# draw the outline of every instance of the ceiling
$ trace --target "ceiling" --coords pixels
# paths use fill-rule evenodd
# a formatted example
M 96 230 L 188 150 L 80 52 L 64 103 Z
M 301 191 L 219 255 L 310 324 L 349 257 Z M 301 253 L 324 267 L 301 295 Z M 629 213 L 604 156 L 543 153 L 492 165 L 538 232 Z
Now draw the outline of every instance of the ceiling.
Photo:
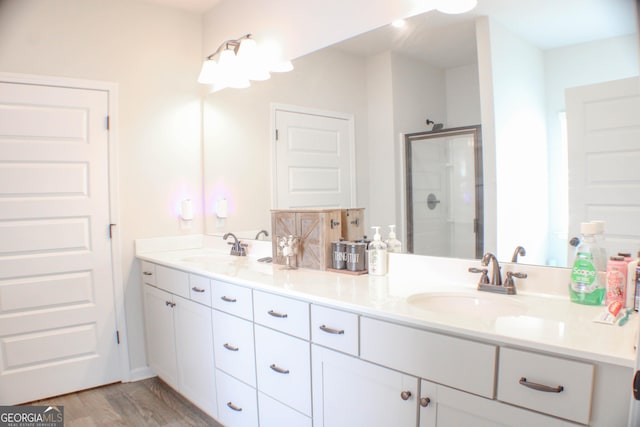
M 400 29 L 387 25 L 338 44 L 334 47 L 353 54 L 368 56 L 392 50 L 429 63 L 440 68 L 456 67 L 475 62 L 477 55 L 475 33 L 475 19 L 479 16 L 487 15 L 524 39 L 543 50 L 565 46 L 637 32 L 635 6 L 636 0 L 480 0 L 477 8 L 467 14 L 449 15 L 433 11 L 407 19 L 406 26 Z
M 477 16 L 488 15 L 525 39 L 542 49 L 547 49 L 637 32 L 635 4 L 636 0 L 480 0 L 476 8 L 467 14 L 448 15 L 435 11 L 410 18 L 406 27 L 400 30 L 389 26 L 375 30 L 340 44 L 340 49 L 363 55 L 369 55 L 388 50 L 401 51 L 405 54 L 444 68 L 468 64 L 476 55 L 475 30 L 474 21 Z M 196 13 L 203 13 L 215 6 L 220 0 L 144 0 Z
M 163 5 L 192 12 L 199 13 L 203 13 L 211 8 L 217 4 L 221 0 L 144 0 L 144 1 Z

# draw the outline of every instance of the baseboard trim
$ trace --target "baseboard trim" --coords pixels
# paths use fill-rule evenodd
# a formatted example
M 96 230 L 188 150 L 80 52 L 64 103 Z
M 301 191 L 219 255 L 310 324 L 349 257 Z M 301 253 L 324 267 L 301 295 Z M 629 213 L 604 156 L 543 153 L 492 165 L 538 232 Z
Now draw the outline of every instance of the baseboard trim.
M 144 367 L 140 368 L 134 369 L 130 371 L 129 380 L 129 382 L 133 382 L 155 377 L 156 375 L 151 368 L 147 367 Z

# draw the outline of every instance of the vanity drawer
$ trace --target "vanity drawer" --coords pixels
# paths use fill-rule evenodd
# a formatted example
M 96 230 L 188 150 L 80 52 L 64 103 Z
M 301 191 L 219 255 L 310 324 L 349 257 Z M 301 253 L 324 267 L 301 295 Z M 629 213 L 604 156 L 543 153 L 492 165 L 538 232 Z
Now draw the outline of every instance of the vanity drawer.
M 260 427 L 281 427 L 285 426 L 306 427 L 312 427 L 312 422 L 311 418 L 304 415 L 258 391 L 259 417 Z
M 146 261 L 142 261 L 141 265 L 141 269 L 142 273 L 143 283 L 155 286 L 156 284 L 155 264 Z
M 214 354 L 216 367 L 237 378 L 246 383 L 255 387 L 256 383 L 254 356 L 255 356 L 254 345 L 253 324 L 247 321 L 216 310 L 212 310 L 213 337 L 214 343 Z
M 502 401 L 581 423 L 587 424 L 590 418 L 594 369 L 593 365 L 575 361 L 508 348 L 501 348 L 500 353 L 500 361 L 498 387 L 498 399 Z
M 311 304 L 311 336 L 314 343 L 356 356 L 358 355 L 358 317 L 356 314 Z
M 258 425 L 258 416 L 257 397 L 255 389 L 233 378 L 221 371 L 216 370 L 216 386 L 218 406 L 218 417 L 220 422 L 226 426 L 241 427 L 254 427 Z
M 259 390 L 285 404 L 309 416 L 311 415 L 311 379 L 310 356 L 310 343 L 256 324 L 255 329 L 257 383 Z
M 309 304 L 304 302 L 272 294 L 259 291 L 253 291 L 254 313 L 254 319 L 256 323 L 269 327 L 309 341 Z
M 159 265 L 155 265 L 155 271 L 156 279 L 155 284 L 157 287 L 166 291 L 180 296 L 185 298 L 189 298 L 189 276 L 186 272 L 166 267 Z
M 211 281 L 212 307 L 220 310 L 249 320 L 253 320 L 252 311 L 252 300 L 251 289 L 221 281 L 213 279 Z
M 467 340 L 364 317 L 360 318 L 360 358 L 431 381 L 493 399 L 497 357 L 497 346 Z
M 190 299 L 199 303 L 211 307 L 211 288 L 210 279 L 199 275 L 189 274 L 190 295 Z

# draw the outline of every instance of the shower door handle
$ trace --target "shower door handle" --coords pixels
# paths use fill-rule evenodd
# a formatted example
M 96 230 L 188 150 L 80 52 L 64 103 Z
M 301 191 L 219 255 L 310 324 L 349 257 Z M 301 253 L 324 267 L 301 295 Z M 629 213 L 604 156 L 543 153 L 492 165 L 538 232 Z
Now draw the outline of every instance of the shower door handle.
M 435 209 L 436 205 L 440 203 L 441 201 L 437 199 L 436 195 L 432 193 L 430 193 L 427 198 L 427 207 L 432 210 Z

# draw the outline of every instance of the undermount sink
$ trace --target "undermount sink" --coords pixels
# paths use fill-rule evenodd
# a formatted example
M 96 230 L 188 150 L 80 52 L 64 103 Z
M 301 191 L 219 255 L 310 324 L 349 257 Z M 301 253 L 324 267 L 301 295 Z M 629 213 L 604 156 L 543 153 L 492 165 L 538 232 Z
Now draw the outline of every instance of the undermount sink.
M 218 255 L 202 255 L 190 256 L 182 258 L 181 261 L 186 262 L 211 263 L 212 262 L 225 262 L 229 261 L 230 257 L 229 255 L 224 255 L 220 254 Z
M 516 316 L 526 313 L 526 305 L 514 300 L 510 296 L 478 293 L 461 293 L 423 293 L 412 295 L 407 298 L 408 303 L 414 307 L 438 314 L 461 315 L 488 318 Z

